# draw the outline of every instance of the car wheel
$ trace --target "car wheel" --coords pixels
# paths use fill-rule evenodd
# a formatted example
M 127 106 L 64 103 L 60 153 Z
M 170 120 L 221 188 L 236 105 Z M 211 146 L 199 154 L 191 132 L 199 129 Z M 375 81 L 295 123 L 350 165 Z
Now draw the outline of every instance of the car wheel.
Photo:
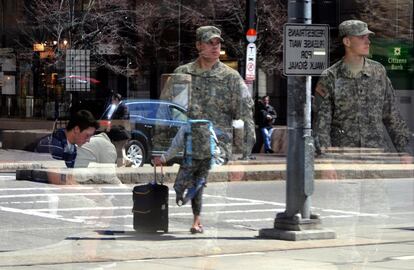
M 123 159 L 130 163 L 132 167 L 142 167 L 146 160 L 146 154 L 145 149 L 142 143 L 136 140 L 133 140 L 128 142 L 125 146 L 123 150 Z

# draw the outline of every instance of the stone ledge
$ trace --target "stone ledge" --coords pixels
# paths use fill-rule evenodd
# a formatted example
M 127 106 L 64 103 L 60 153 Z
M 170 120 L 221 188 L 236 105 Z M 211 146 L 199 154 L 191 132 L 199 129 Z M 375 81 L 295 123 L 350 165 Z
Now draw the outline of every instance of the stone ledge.
M 73 169 L 63 168 L 50 168 L 46 169 L 34 168 L 20 169 L 16 170 L 16 179 L 21 180 L 28 180 L 56 184 L 130 184 L 150 182 L 154 180 L 154 173 L 153 168 L 149 166 L 138 168 L 126 168 L 122 167 L 118 168 L 112 166 L 106 167 L 102 166 L 93 168 L 77 168 Z M 414 178 L 414 164 L 344 164 L 315 164 L 314 176 L 316 180 L 328 179 L 330 180 L 363 179 L 398 178 Z M 263 164 L 261 165 L 228 165 L 214 168 L 209 172 L 208 182 L 249 181 L 286 180 L 286 164 Z M 164 183 L 173 183 L 176 177 L 179 166 L 173 166 L 164 168 Z M 160 182 L 161 174 L 158 170 L 157 178 Z
M 33 151 L 37 145 L 38 141 L 45 136 L 49 135 L 52 131 L 48 129 L 39 129 L 37 130 L 2 130 L 1 138 L 2 142 L 2 148 L 7 149 L 16 149 L 20 150 Z

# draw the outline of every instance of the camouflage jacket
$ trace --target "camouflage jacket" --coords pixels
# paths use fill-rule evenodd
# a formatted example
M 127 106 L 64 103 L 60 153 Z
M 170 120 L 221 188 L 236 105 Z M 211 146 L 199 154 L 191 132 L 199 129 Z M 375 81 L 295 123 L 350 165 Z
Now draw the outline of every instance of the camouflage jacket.
M 409 139 L 409 131 L 396 106 L 394 90 L 383 66 L 379 63 L 369 59 L 365 59 L 364 67 L 358 74 L 353 75 L 345 63 L 341 60 L 326 70 L 318 82 L 315 93 L 316 110 L 315 115 L 314 130 L 316 147 L 356 147 L 383 148 L 389 151 L 384 135 L 384 125 L 388 132 L 396 150 L 400 152 L 404 151 Z
M 238 72 L 218 61 L 211 70 L 207 71 L 198 68 L 197 62 L 192 62 L 177 68 L 174 73 L 191 75 L 191 87 L 188 110 L 188 116 L 192 119 L 201 119 L 210 120 L 215 127 L 225 132 L 232 138 L 232 121 L 239 119 L 243 120 L 246 133 L 251 137 L 253 142 L 255 141 L 255 134 L 253 116 L 253 101 L 244 81 Z M 231 153 L 231 143 L 226 146 L 229 155 Z

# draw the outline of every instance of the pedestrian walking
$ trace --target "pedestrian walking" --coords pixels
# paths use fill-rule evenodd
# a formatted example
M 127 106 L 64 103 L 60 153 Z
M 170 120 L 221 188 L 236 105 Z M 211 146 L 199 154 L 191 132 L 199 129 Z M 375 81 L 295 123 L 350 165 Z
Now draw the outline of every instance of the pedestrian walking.
M 196 48 L 198 52 L 198 56 L 196 60 L 187 64 L 177 67 L 174 73 L 178 75 L 187 74 L 191 75 L 191 87 L 189 95 L 188 110 L 188 115 L 191 120 L 209 120 L 215 128 L 227 134 L 226 138 L 232 138 L 232 128 L 233 120 L 242 120 L 244 123 L 244 127 L 249 135 L 253 144 L 245 147 L 252 147 L 255 141 L 254 124 L 252 115 L 253 101 L 244 81 L 238 72 L 227 66 L 219 60 L 222 40 L 221 30 L 214 26 L 201 26 L 196 31 Z M 203 232 L 203 226 L 201 222 L 202 195 L 210 166 L 211 154 L 210 149 L 205 151 L 201 150 L 198 154 L 193 151 L 192 162 L 192 166 L 190 169 L 185 163 L 181 164 L 178 175 L 189 175 L 184 182 L 176 181 L 175 185 L 178 200 L 185 189 L 191 188 L 202 179 L 206 179 L 203 185 L 199 186 L 192 201 L 193 219 L 193 223 L 190 229 L 191 233 L 199 233 Z M 192 132 L 192 138 L 193 142 L 202 141 L 204 132 Z M 228 158 L 231 158 L 232 151 L 231 146 L 233 140 L 231 139 L 224 145 Z M 165 88 L 160 97 L 167 97 L 172 96 L 173 88 Z M 156 162 L 162 162 L 157 159 Z
M 274 152 L 271 147 L 271 137 L 274 130 L 274 129 L 273 125 L 277 116 L 277 114 L 273 106 L 270 105 L 270 97 L 268 96 L 264 96 L 260 105 L 259 110 L 259 128 L 260 128 L 264 143 L 264 147 L 265 153 L 272 153 Z
M 167 152 L 158 157 L 154 157 L 154 166 L 161 166 L 176 156 L 179 151 L 184 151 L 183 161 L 181 165 L 174 184 L 174 189 L 176 193 L 176 201 L 177 205 L 182 206 L 191 200 L 195 224 L 190 228 L 190 232 L 194 234 L 203 232 L 203 227 L 200 220 L 200 216 L 202 204 L 202 195 L 203 189 L 206 185 L 208 174 L 215 157 L 219 156 L 219 149 L 217 145 L 218 141 L 211 122 L 204 120 L 192 120 L 187 124 L 182 126 L 177 133 L 172 142 Z
M 111 111 L 114 115 L 113 114 L 112 119 L 129 119 L 129 114 L 128 107 L 127 107 L 122 99 L 122 98 L 121 94 L 117 93 L 114 93 L 111 97 L 111 101 L 112 111 Z

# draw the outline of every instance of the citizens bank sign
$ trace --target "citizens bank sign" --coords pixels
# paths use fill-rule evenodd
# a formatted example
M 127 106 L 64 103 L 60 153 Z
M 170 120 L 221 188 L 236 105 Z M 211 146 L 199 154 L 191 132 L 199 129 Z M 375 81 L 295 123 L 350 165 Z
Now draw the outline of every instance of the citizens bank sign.
M 373 37 L 371 40 L 370 58 L 381 63 L 386 69 L 388 75 L 392 82 L 395 89 L 414 89 L 414 82 L 413 78 L 414 74 L 414 50 L 412 42 L 407 40 L 401 40 L 378 38 Z
M 413 47 L 411 43 L 406 41 L 379 39 L 373 38 L 371 46 L 371 57 L 385 66 L 388 71 L 413 72 Z
M 407 52 L 404 52 L 402 55 L 403 49 L 402 47 L 397 45 L 397 46 L 391 48 L 391 52 L 389 57 L 388 58 L 387 64 L 388 64 L 391 70 L 404 70 L 407 63 L 408 63 L 407 54 L 408 56 Z

